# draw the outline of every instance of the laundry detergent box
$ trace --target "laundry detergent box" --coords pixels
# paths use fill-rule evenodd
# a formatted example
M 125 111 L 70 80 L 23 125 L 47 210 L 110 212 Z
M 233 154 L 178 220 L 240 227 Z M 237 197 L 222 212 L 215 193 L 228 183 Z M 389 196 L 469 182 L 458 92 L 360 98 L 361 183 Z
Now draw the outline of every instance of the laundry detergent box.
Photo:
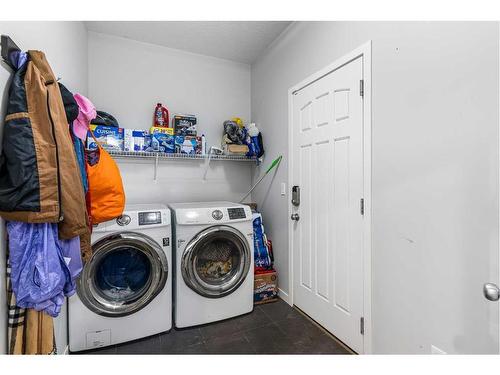
M 98 141 L 105 150 L 112 151 L 123 151 L 124 133 L 124 129 L 122 128 L 99 125 L 90 124 L 90 129 Z M 89 150 L 93 150 L 97 149 L 97 145 L 95 141 L 92 137 L 89 130 L 87 137 L 87 147 Z
M 277 272 L 274 270 L 268 270 L 266 271 L 259 271 L 255 273 L 254 278 L 254 303 L 255 305 L 276 301 L 278 292 L 278 283 Z
M 129 152 L 141 152 L 146 151 L 148 147 L 148 143 L 150 139 L 148 135 L 147 131 L 139 129 L 124 129 L 124 137 L 123 150 Z
M 149 151 L 167 153 L 174 153 L 175 149 L 174 136 L 172 135 L 160 132 L 156 132 L 150 135 L 151 139 L 150 149 L 147 150 Z
M 150 129 L 150 133 L 152 134 L 158 132 L 167 134 L 172 135 L 174 135 L 174 128 L 168 127 L 152 126 Z
M 174 129 L 175 135 L 192 136 L 197 136 L 197 120 L 196 116 L 192 115 L 180 114 L 175 114 L 172 119 L 172 125 Z
M 175 137 L 175 152 L 185 154 L 202 154 L 202 137 L 187 136 L 177 135 Z

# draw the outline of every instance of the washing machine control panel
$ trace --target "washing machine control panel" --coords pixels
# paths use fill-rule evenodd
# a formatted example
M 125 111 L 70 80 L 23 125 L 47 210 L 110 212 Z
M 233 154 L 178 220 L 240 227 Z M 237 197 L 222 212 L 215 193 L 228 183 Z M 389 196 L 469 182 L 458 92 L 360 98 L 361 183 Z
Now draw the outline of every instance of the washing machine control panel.
M 241 219 L 245 219 L 246 217 L 245 210 L 243 207 L 240 207 L 236 208 L 228 208 L 228 213 L 230 221 L 231 220 Z
M 138 213 L 139 225 L 144 225 L 161 224 L 162 222 L 161 212 L 159 211 L 152 211 L 150 212 L 140 212 Z

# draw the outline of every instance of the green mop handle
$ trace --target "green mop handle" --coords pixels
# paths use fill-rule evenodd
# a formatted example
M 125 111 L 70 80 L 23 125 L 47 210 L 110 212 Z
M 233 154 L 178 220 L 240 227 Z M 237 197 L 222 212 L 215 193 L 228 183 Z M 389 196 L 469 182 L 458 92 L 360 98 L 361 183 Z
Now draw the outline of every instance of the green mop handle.
M 267 169 L 265 172 L 259 179 L 251 188 L 239 202 L 240 203 L 242 203 L 261 182 L 269 172 L 279 165 L 282 159 L 282 154 L 275 159 Z

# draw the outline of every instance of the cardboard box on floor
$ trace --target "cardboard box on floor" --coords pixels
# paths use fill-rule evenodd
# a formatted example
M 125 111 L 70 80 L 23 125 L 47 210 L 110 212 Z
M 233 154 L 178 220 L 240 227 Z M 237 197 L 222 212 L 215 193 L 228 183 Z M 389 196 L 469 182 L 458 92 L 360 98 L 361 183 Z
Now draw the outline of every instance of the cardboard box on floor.
M 258 271 L 254 276 L 254 304 L 257 305 L 277 301 L 278 287 L 278 278 L 276 270 L 268 270 L 266 271 Z M 246 205 L 250 206 L 253 212 L 257 211 L 257 203 L 243 203 Z
M 261 271 L 254 275 L 254 304 L 257 305 L 277 301 L 278 287 L 278 281 L 277 272 L 274 270 L 270 270 L 266 271 Z

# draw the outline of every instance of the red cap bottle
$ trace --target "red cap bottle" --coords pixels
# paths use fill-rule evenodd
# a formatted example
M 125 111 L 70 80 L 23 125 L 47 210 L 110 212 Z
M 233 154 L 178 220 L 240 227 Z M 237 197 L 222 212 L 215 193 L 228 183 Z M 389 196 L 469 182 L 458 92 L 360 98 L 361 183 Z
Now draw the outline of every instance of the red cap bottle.
M 154 113 L 154 126 L 167 127 L 169 126 L 169 112 L 167 108 L 163 106 L 162 105 L 161 103 L 157 103 Z

